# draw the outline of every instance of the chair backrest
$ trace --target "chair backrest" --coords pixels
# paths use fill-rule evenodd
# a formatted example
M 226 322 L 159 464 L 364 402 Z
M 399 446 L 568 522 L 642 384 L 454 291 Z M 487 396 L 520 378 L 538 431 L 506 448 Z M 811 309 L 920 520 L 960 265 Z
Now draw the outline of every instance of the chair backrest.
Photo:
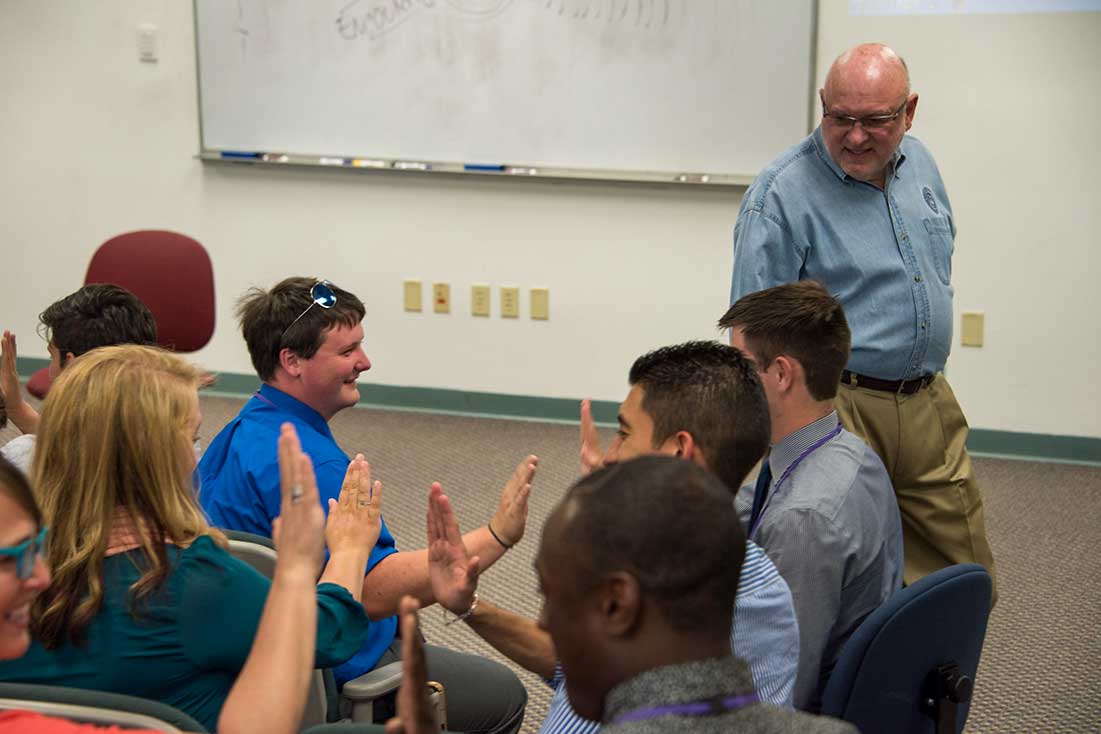
M 242 531 L 230 530 L 223 530 L 230 544 L 230 554 L 247 563 L 268 578 L 273 579 L 276 561 L 276 551 L 272 539 L 262 536 Z
M 976 564 L 961 564 L 942 569 L 897 592 L 865 620 L 845 644 L 823 694 L 822 713 L 849 721 L 865 732 L 891 731 L 900 734 L 926 734 L 939 730 L 927 700 L 938 696 L 931 688 L 937 685 L 939 667 L 952 662 L 958 665 L 959 673 L 974 682 L 990 612 L 992 584 L 988 571 Z M 956 733 L 962 731 L 967 715 L 970 688 L 962 703 L 944 703 L 952 708 Z
M 397 689 L 402 679 L 401 661 L 378 667 L 353 680 L 345 682 L 344 695 L 339 692 L 331 669 L 319 669 L 311 684 L 302 723 L 302 728 L 349 719 L 353 721 L 370 720 L 373 714 L 373 704 L 375 700 Z M 222 529 L 229 541 L 231 554 L 250 565 L 270 579 L 274 574 L 276 555 L 274 544 L 270 538 L 240 531 Z M 440 713 L 441 720 L 446 720 L 446 708 L 437 694 L 434 700 Z
M 247 563 L 269 579 L 274 577 L 276 558 L 276 551 L 272 539 L 247 532 L 223 529 L 230 546 L 229 551 L 235 557 Z M 301 724 L 303 728 L 317 724 L 325 723 L 338 713 L 338 706 L 335 700 L 335 683 L 331 681 L 332 672 L 326 669 L 317 671 L 311 682 Z
M 102 725 L 115 725 L 126 728 L 142 728 L 174 734 L 181 732 L 207 732 L 206 728 L 183 712 L 167 704 L 131 696 L 95 690 L 19 683 L 0 683 L 0 710 L 29 710 L 74 721 Z
M 215 318 L 214 283 L 210 258 L 201 244 L 187 235 L 163 230 L 140 230 L 119 235 L 108 240 L 95 251 L 88 268 L 84 283 L 109 283 L 121 286 L 135 294 L 153 312 L 158 328 L 158 340 L 161 346 L 180 352 L 194 352 L 206 345 L 213 334 Z
M 380 724 L 375 724 L 343 722 L 314 726 L 304 731 L 300 734 L 384 734 L 384 725 Z M 446 734 L 449 730 L 441 729 L 441 734 Z

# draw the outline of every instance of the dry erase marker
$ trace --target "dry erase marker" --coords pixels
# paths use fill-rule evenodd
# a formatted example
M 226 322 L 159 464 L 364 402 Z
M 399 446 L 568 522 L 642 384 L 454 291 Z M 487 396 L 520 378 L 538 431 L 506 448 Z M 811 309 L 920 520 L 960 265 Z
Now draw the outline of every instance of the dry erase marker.
M 276 163 L 287 163 L 289 159 L 287 155 L 283 154 L 262 154 L 261 159 L 262 161 Z
M 536 168 L 526 167 L 506 167 L 504 172 L 514 175 L 537 175 L 538 171 Z
M 483 172 L 503 172 L 507 168 L 503 165 L 487 164 L 464 164 L 464 171 Z
M 221 151 L 221 157 L 225 159 L 258 159 L 262 156 L 260 152 L 232 151 L 227 150 L 225 151 Z
M 675 180 L 682 183 L 708 183 L 711 177 L 707 174 L 682 174 L 677 176 Z
M 354 167 L 381 168 L 387 168 L 388 164 L 386 160 L 370 159 L 357 159 L 359 158 L 351 160 L 351 165 Z
M 423 162 L 413 161 L 394 161 L 392 165 L 394 169 L 403 170 L 415 170 L 424 171 L 429 170 L 429 164 Z
M 319 165 L 341 166 L 345 165 L 345 158 L 327 157 L 321 157 L 319 160 Z

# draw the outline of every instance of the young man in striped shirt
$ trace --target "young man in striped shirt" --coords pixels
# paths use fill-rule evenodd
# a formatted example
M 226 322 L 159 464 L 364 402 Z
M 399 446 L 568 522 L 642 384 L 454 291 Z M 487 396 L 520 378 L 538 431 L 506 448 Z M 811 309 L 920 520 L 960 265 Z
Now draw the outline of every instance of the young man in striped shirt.
M 619 431 L 607 452 L 602 451 L 588 401 L 581 405 L 581 462 L 584 475 L 596 468 L 646 454 L 664 454 L 690 460 L 716 474 L 733 494 L 764 453 L 770 436 L 769 408 L 753 365 L 737 350 L 722 343 L 697 341 L 663 348 L 639 357 L 629 372 L 630 391 L 619 411 Z M 600 724 L 580 717 L 568 704 L 564 679 L 550 635 L 531 620 L 491 605 L 483 599 L 473 603 L 476 574 L 454 536 L 449 541 L 442 523 L 430 524 L 430 574 L 438 602 L 461 617 L 479 635 L 514 662 L 544 678 L 556 690 L 542 732 L 558 734 L 592 734 Z M 790 707 L 799 654 L 799 635 L 790 591 L 771 561 L 751 541 L 747 546 L 736 596 L 730 642 L 734 654 L 747 662 L 758 694 L 763 701 Z

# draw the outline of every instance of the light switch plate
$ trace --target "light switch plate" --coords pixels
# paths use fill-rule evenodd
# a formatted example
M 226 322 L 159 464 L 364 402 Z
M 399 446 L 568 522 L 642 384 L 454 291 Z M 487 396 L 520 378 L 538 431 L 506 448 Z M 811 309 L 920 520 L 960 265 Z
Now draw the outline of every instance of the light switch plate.
M 157 26 L 149 23 L 141 23 L 137 29 L 137 38 L 139 57 L 139 61 L 146 63 L 157 63 L 158 59 L 158 45 Z
M 982 347 L 984 342 L 984 312 L 963 312 L 961 318 L 961 346 Z
M 532 288 L 530 292 L 530 309 L 531 319 L 536 320 L 549 320 L 549 289 L 545 288 Z
M 404 310 L 408 312 L 422 312 L 422 284 L 420 280 L 406 280 L 404 283 Z

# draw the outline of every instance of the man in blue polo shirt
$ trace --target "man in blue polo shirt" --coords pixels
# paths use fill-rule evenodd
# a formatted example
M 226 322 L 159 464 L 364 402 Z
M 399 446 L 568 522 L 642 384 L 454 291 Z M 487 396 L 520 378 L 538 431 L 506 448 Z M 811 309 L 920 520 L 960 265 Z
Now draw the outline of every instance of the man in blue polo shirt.
M 359 402 L 357 378 L 372 366 L 362 347 L 364 306 L 356 296 L 328 282 L 308 278 L 287 278 L 269 290 L 251 289 L 240 302 L 237 312 L 253 365 L 263 384 L 232 421 L 215 438 L 200 461 L 200 500 L 211 522 L 216 526 L 271 536 L 272 520 L 279 514 L 280 494 L 276 447 L 280 426 L 286 421 L 295 425 L 304 451 L 312 459 L 323 506 L 328 509 L 327 499 L 337 498 L 350 460 L 334 439 L 327 423 L 336 413 Z M 488 660 L 434 646 L 426 646 L 429 676 L 445 685 L 450 728 L 468 732 L 516 732 L 522 721 L 527 691 L 508 668 Z M 353 658 L 333 671 L 340 684 L 377 666 L 400 658 L 400 643 L 395 643 L 397 608 L 402 595 L 414 595 L 425 605 L 435 602 L 429 581 L 427 551 L 399 552 L 385 522 L 369 559 L 362 600 L 373 621 L 367 643 Z M 488 524 L 465 535 L 463 541 L 485 570 L 524 535 L 529 490 L 537 458 L 526 458 L 505 487 L 496 513 Z

